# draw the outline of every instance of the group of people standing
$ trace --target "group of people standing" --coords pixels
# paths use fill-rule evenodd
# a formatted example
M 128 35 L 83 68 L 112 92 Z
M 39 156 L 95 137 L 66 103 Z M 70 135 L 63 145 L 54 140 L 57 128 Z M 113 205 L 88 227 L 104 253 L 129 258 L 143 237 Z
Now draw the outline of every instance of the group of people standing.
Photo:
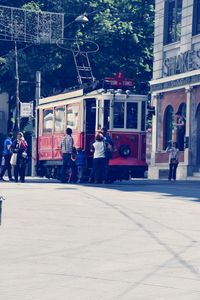
M 0 181 L 5 181 L 4 176 L 7 170 L 9 181 L 13 181 L 18 182 L 20 179 L 20 182 L 25 182 L 25 175 L 27 159 L 28 155 L 27 153 L 28 145 L 26 141 L 22 132 L 17 133 L 17 138 L 13 140 L 13 133 L 9 133 L 7 137 L 4 142 L 4 146 L 2 158 L 0 177 Z M 12 171 L 14 168 L 14 177 L 13 179 Z
M 66 134 L 61 143 L 61 147 L 63 164 L 62 168 L 61 177 L 61 182 L 65 183 L 68 177 L 68 182 L 76 182 L 80 183 L 84 181 L 84 171 L 86 167 L 86 156 L 84 150 L 81 148 L 76 149 L 74 146 L 74 141 L 72 135 L 72 130 L 67 127 Z M 92 144 L 90 150 L 93 154 L 93 165 L 92 170 L 90 174 L 89 181 L 91 184 L 92 182 L 99 183 L 105 183 L 109 180 L 108 176 L 109 170 L 109 161 L 112 156 L 112 152 L 114 144 L 111 138 L 108 134 L 106 128 L 102 128 L 96 135 L 95 140 Z M 65 173 L 68 171 L 68 174 Z

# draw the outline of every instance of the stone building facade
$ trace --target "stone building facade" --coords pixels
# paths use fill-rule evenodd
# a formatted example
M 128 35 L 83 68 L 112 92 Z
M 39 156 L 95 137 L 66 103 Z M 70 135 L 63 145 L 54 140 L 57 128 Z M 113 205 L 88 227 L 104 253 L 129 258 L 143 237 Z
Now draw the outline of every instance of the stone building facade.
M 199 170 L 200 164 L 200 0 L 156 0 L 155 26 L 154 39 L 154 57 L 153 78 L 151 82 L 152 104 L 155 108 L 155 116 L 153 117 L 152 140 L 152 148 L 151 163 L 149 169 L 149 178 L 155 179 L 160 177 L 164 170 L 168 170 L 168 155 L 165 151 L 169 141 L 179 141 L 178 137 L 177 114 L 182 115 L 184 120 L 184 149 L 180 148 L 179 165 L 177 172 L 177 178 L 186 178 Z

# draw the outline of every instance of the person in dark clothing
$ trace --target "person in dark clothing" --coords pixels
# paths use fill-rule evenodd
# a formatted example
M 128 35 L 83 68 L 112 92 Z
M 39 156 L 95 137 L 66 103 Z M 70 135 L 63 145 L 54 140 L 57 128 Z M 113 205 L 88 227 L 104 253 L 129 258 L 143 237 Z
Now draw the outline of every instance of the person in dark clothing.
M 72 161 L 71 162 L 71 157 L 73 150 L 74 143 L 72 135 L 72 130 L 71 128 L 67 128 L 66 130 L 66 134 L 63 139 L 61 143 L 62 158 L 63 162 L 61 176 L 61 181 L 62 183 L 66 183 L 66 172 L 70 170 Z
M 178 146 L 176 142 L 173 142 L 173 144 L 169 143 L 169 144 L 166 150 L 169 154 L 169 173 L 168 180 L 171 181 L 172 177 L 175 182 L 176 178 L 176 175 L 177 169 L 179 162 L 179 151 Z
M 112 152 L 114 147 L 114 143 L 112 139 L 108 133 L 107 134 L 107 130 L 104 126 L 101 130 L 101 132 L 104 138 L 105 148 L 105 181 L 108 182 L 109 182 L 109 161 L 112 157 Z
M 177 123 L 175 124 L 177 129 L 177 141 L 178 147 L 180 151 L 184 151 L 184 144 L 185 132 L 186 122 L 184 116 L 179 112 L 176 113 L 177 119 Z
M 12 149 L 13 153 L 17 153 L 17 161 L 15 166 L 14 167 L 14 174 L 15 182 L 18 182 L 18 178 L 20 175 L 20 180 L 21 182 L 25 182 L 25 175 L 27 159 L 28 157 L 27 152 L 27 148 L 28 146 L 26 141 L 22 132 L 19 132 L 17 136 L 17 139 L 13 142 L 12 147 Z
M 1 181 L 5 181 L 4 178 L 3 178 L 7 170 L 9 181 L 14 181 L 13 177 L 12 179 L 11 166 L 10 161 L 12 153 L 11 150 L 13 134 L 11 133 L 10 132 L 4 142 L 4 148 L 3 152 L 4 162 L 4 166 L 2 166 L 2 169 L 0 175 L 0 179 Z

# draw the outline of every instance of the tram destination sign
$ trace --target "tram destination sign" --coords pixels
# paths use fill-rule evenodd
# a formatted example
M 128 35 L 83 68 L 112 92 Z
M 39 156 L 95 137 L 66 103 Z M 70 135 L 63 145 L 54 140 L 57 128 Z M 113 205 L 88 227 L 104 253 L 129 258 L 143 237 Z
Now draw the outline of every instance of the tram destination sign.
M 200 69 L 200 49 L 196 50 L 190 50 L 173 57 L 165 58 L 163 62 L 163 77 L 176 75 L 179 74 L 192 71 L 195 70 Z
M 162 82 L 164 83 L 152 84 L 151 87 L 151 92 L 153 92 L 165 90 L 174 88 L 179 87 L 185 87 L 183 86 L 188 85 L 200 83 L 200 74 L 196 75 L 190 76 L 183 78 L 177 79 L 172 81 Z
M 135 84 L 134 80 L 127 78 L 125 76 L 123 72 L 118 72 L 115 77 L 108 77 L 104 78 L 104 83 L 112 87 L 117 88 L 130 88 L 134 87 L 134 83 Z

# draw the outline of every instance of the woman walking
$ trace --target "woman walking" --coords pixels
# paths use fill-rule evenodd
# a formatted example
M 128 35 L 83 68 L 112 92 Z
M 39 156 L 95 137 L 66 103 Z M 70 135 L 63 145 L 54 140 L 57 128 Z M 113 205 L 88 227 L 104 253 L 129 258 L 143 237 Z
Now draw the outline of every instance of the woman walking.
M 15 182 L 18 182 L 18 176 L 20 176 L 20 180 L 21 182 L 25 182 L 25 174 L 27 158 L 27 148 L 28 146 L 26 141 L 22 132 L 19 132 L 17 136 L 17 138 L 13 143 L 12 147 L 13 151 L 13 153 L 16 153 L 17 155 L 16 165 L 14 167 L 14 174 Z
M 168 146 L 166 150 L 169 154 L 169 173 L 168 180 L 171 181 L 172 177 L 175 182 L 176 178 L 176 173 L 179 161 L 178 162 L 179 151 L 178 146 L 176 142 L 172 143 L 174 144 Z

